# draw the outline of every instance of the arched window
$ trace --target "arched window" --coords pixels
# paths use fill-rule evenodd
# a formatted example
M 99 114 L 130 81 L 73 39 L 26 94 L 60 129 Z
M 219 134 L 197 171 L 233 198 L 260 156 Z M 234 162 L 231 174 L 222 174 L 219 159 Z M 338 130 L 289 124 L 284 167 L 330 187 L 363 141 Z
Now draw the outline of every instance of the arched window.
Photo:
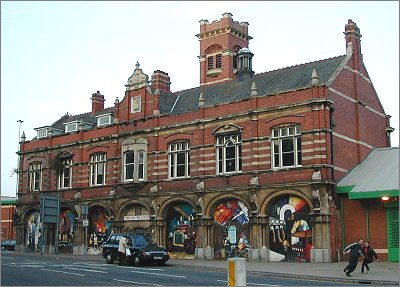
M 71 188 L 72 168 L 72 159 L 70 158 L 66 159 L 62 159 L 63 165 L 58 174 L 58 188 L 61 189 Z
M 135 139 L 127 139 L 122 143 L 123 161 L 123 170 L 122 181 L 127 182 L 133 182 L 142 181 L 146 180 L 147 172 L 146 168 L 147 166 L 146 160 L 147 148 L 147 140 L 143 139 L 133 140 Z
M 124 180 L 127 181 L 134 180 L 134 151 L 130 150 L 129 150 L 124 153 Z

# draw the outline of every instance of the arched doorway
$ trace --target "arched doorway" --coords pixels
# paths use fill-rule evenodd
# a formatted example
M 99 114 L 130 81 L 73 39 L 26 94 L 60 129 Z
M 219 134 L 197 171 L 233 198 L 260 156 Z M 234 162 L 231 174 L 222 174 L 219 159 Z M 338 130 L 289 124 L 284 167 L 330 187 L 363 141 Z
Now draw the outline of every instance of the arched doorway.
M 305 200 L 298 196 L 292 195 L 287 195 L 285 196 L 281 196 L 272 201 L 268 208 L 269 222 L 269 236 L 270 258 L 271 261 L 295 261 L 310 262 L 310 251 L 312 244 L 312 234 L 310 222 L 310 208 Z
M 150 210 L 144 206 L 140 204 L 136 203 L 131 203 L 124 208 L 123 212 L 122 231 L 128 233 L 133 233 L 142 234 L 147 233 L 153 237 L 152 231 L 150 229 Z
M 217 205 L 213 214 L 215 224 L 214 237 L 214 258 L 217 259 L 229 257 L 229 248 L 225 245 L 230 243 L 231 249 L 235 248 L 239 240 L 239 233 L 242 231 L 247 238 L 249 234 L 248 224 L 249 222 L 248 210 L 247 206 L 241 201 L 237 199 L 225 199 Z
M 185 202 L 174 202 L 170 207 L 166 213 L 166 227 L 167 249 L 170 253 L 171 258 L 177 258 L 194 259 L 194 256 L 196 245 L 197 228 L 194 221 L 195 211 L 192 205 Z
M 89 208 L 89 222 L 87 239 L 88 253 L 91 254 L 100 254 L 102 247 L 103 242 L 105 242 L 111 233 L 110 218 L 109 213 L 104 207 L 98 206 L 93 206 Z

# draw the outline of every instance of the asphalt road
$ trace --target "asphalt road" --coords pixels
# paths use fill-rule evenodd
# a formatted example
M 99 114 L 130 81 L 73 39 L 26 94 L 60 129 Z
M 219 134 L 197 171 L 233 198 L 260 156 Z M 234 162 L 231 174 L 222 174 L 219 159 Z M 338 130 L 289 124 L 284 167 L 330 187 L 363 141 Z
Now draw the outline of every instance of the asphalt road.
M 58 260 L 57 258 L 32 256 L 27 255 L 25 256 L 18 255 L 13 252 L 2 251 L 1 262 L 1 286 L 120 286 L 131 285 L 154 286 L 227 286 L 227 276 L 226 272 L 197 269 L 193 269 L 190 267 L 179 267 L 167 264 L 166 266 L 120 266 L 116 263 L 110 265 L 104 262 L 85 260 L 87 261 L 79 261 L 72 259 L 66 259 Z M 268 275 L 259 275 L 247 274 L 247 286 L 342 286 L 342 284 L 333 282 L 326 282 L 275 277 Z

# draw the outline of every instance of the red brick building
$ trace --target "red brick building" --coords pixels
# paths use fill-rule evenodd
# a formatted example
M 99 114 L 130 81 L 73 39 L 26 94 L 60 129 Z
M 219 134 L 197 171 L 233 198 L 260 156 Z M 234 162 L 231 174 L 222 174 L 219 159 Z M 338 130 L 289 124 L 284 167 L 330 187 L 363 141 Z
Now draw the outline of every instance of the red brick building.
M 14 216 L 16 208 L 16 202 L 17 198 L 13 197 L 5 196 L 1 196 L 1 240 L 14 239 L 16 239 L 16 229 L 14 225 Z
M 83 252 L 86 244 L 91 252 L 96 252 L 110 232 L 149 232 L 160 245 L 166 246 L 173 255 L 208 259 L 226 257 L 224 243 L 229 236 L 231 243 L 237 243 L 239 231 L 244 231 L 251 244 L 249 254 L 250 260 L 283 260 L 329 262 L 336 259 L 336 249 L 342 248 L 340 228 L 341 214 L 335 190 L 336 182 L 368 155 L 374 147 L 390 147 L 390 130 L 389 119 L 380 103 L 362 60 L 360 30 L 351 19 L 345 26 L 345 54 L 327 59 L 257 74 L 252 71 L 253 55 L 249 49 L 248 22 L 235 22 L 230 13 L 224 13 L 222 19 L 211 22 L 200 20 L 200 56 L 200 86 L 171 93 L 168 73 L 156 69 L 150 79 L 140 68 L 138 63 L 126 86 L 126 91 L 122 100 L 116 99 L 113 106 L 104 108 L 105 97 L 99 92 L 92 94 L 92 112 L 73 116 L 66 114 L 49 126 L 37 128 L 38 136 L 31 140 L 22 139 L 18 206 L 21 222 L 18 226 L 17 250 L 36 249 L 41 232 L 39 202 L 41 194 L 60 194 L 61 200 L 59 239 L 74 245 L 74 252 Z M 44 230 L 45 241 L 51 244 L 54 227 L 50 226 Z M 82 219 L 86 216 L 89 221 L 88 234 L 85 238 Z M 84 205 L 88 205 L 88 215 L 81 214 Z

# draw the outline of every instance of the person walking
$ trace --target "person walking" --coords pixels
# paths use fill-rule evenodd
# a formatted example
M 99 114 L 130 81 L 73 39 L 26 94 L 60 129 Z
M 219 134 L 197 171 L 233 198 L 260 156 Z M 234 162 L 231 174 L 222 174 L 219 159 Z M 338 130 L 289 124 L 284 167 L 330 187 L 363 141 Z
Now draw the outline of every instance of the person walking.
M 364 266 L 367 270 L 366 273 L 368 273 L 370 269 L 368 265 L 369 264 L 373 262 L 373 260 L 374 256 L 377 261 L 378 259 L 378 257 L 375 251 L 371 246 L 368 241 L 365 241 L 365 244 L 363 248 L 364 258 L 362 265 L 361 272 L 362 273 L 364 273 Z
M 345 267 L 343 271 L 346 273 L 346 276 L 351 277 L 351 273 L 356 269 L 358 263 L 358 259 L 362 254 L 363 256 L 363 249 L 364 241 L 361 237 L 358 241 L 347 246 L 344 250 L 344 252 L 349 254 L 349 264 Z
M 119 258 L 119 266 L 120 266 L 124 265 L 126 256 L 126 250 L 128 247 L 127 242 L 127 238 L 125 236 L 120 239 L 118 248 Z

